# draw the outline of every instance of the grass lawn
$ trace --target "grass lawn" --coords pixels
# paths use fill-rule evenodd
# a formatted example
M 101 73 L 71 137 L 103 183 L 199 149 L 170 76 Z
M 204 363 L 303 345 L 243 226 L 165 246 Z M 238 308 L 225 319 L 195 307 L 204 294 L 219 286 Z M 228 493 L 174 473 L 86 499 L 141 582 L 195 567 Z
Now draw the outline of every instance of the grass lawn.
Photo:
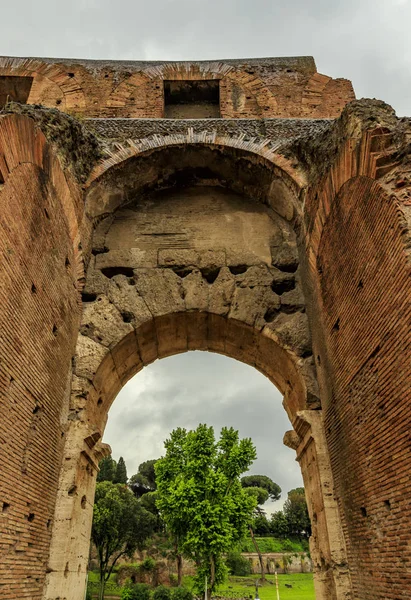
M 278 575 L 280 600 L 315 600 L 313 581 L 312 573 L 298 573 L 296 574 L 282 574 Z M 226 597 L 235 600 L 239 598 L 255 598 L 255 582 L 258 576 L 248 577 L 230 577 L 224 585 L 220 586 L 214 595 Z M 266 575 L 268 582 L 263 586 L 259 586 L 259 594 L 260 600 L 277 600 L 275 581 L 274 575 Z M 108 598 L 119 598 L 121 594 L 121 588 L 117 587 L 114 580 L 115 575 L 112 575 L 108 583 L 105 595 Z M 89 572 L 89 581 L 93 586 L 93 597 L 97 595 L 97 588 L 94 587 L 98 580 L 98 574 L 95 572 Z M 184 577 L 184 584 L 191 590 L 193 583 L 193 577 Z M 286 587 L 287 584 L 293 587 Z
M 121 597 L 121 587 L 117 586 L 115 580 L 115 574 L 113 573 L 110 577 L 106 585 L 105 597 Z M 97 597 L 98 593 L 99 574 L 95 571 L 88 571 L 88 587 L 92 593 L 93 597 Z
M 294 574 L 282 574 L 278 575 L 279 589 L 280 600 L 315 600 L 313 580 L 313 573 L 298 573 Z M 241 597 L 246 598 L 250 596 L 255 597 L 255 583 L 257 576 L 252 577 L 230 577 L 226 583 L 219 587 L 215 595 L 220 596 L 233 597 L 237 598 Z M 275 575 L 266 575 L 268 582 L 263 586 L 259 587 L 259 596 L 261 600 L 277 600 L 275 581 Z M 286 584 L 291 585 L 291 588 L 286 587 Z

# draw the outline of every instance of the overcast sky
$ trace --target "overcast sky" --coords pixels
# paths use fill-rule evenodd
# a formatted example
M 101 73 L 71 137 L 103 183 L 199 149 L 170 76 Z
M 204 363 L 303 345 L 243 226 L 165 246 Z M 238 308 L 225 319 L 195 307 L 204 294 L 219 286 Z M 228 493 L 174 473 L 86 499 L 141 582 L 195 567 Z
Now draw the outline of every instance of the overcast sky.
M 240 437 L 251 437 L 256 446 L 258 458 L 251 469 L 251 473 L 268 475 L 279 484 L 283 491 L 283 501 L 288 490 L 302 485 L 300 468 L 295 459 L 295 452 L 282 444 L 283 435 L 291 426 L 282 404 L 282 396 L 270 381 L 254 368 L 223 356 L 206 352 L 190 352 L 157 361 L 132 378 L 116 398 L 110 411 L 104 441 L 112 446 L 113 455 L 117 460 L 121 455 L 125 458 L 129 477 L 136 472 L 140 463 L 148 459 L 157 458 L 164 454 L 163 443 L 173 429 L 179 426 L 192 429 L 202 422 L 213 426 L 218 437 L 222 426 L 232 426 L 240 431 Z M 273 504 L 267 504 L 268 511 L 273 510 Z
M 409 32 L 411 20 L 411 0 L 69 0 L 21 0 L 1 3 L 0 55 L 89 58 L 178 60 L 309 55 L 314 56 L 319 71 L 331 76 L 352 79 L 357 97 L 378 97 L 393 105 L 399 115 L 411 115 L 411 48 Z
M 2 2 L 0 26 L 0 55 L 142 60 L 178 60 L 310 55 L 314 56 L 319 71 L 333 77 L 344 77 L 352 80 L 357 97 L 378 97 L 390 103 L 400 116 L 411 115 L 411 46 L 410 42 L 411 0 L 176 0 L 21 0 Z M 289 426 L 277 391 L 263 376 L 250 368 L 220 356 L 203 353 L 192 353 L 156 362 L 132 379 L 115 400 L 104 440 L 112 445 L 115 457 L 124 455 L 131 475 L 140 462 L 161 455 L 162 442 L 173 428 L 180 425 L 191 428 L 203 421 L 219 429 L 224 425 L 232 425 L 240 430 L 242 436 L 251 436 L 256 443 L 259 457 L 253 472 L 267 473 L 286 490 L 301 484 L 299 469 L 292 452 L 281 444 L 283 433 Z

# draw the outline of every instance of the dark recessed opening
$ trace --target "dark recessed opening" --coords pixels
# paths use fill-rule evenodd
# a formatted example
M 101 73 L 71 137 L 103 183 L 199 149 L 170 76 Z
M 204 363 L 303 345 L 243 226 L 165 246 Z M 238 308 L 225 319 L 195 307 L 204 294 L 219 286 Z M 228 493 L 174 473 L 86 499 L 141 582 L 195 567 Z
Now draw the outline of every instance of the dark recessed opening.
M 246 265 L 231 265 L 233 266 L 229 266 L 229 271 L 230 269 L 231 274 L 236 275 L 242 274 L 246 272 L 248 268 L 248 266 Z
M 339 331 L 340 327 L 340 318 L 338 318 L 335 323 L 332 329 L 334 330 L 332 331 Z
M 271 286 L 272 291 L 278 295 L 281 295 L 294 289 L 295 289 L 296 285 L 294 277 L 289 279 L 286 279 L 279 281 L 274 280 Z
M 94 302 L 97 298 L 97 294 L 93 293 L 82 292 L 81 295 L 83 304 L 84 303 L 89 303 Z
M 69 489 L 68 491 L 68 495 L 70 496 L 74 496 L 75 495 L 77 491 L 77 487 L 76 485 L 72 485 Z
M 361 507 L 360 510 L 363 517 L 367 517 L 367 511 L 365 507 Z
M 34 520 L 35 516 L 35 514 L 34 513 L 30 513 L 28 516 L 28 521 L 31 522 Z
M 4 106 L 10 101 L 18 102 L 23 104 L 27 103 L 33 81 L 33 77 L 9 76 L 0 76 L 0 107 Z
M 121 312 L 122 320 L 123 318 L 124 323 L 131 323 L 134 317 L 134 314 L 130 312 L 124 311 L 125 312 Z
M 6 502 L 3 502 L 2 508 L 2 512 L 4 513 L 7 512 L 10 507 L 10 504 Z
M 203 278 L 210 284 L 214 283 L 218 276 L 220 271 L 219 267 L 215 268 L 209 267 L 210 268 L 206 268 L 200 269 Z
M 193 81 L 181 80 L 179 81 L 164 81 L 164 94 L 165 118 L 178 119 L 187 119 L 220 118 L 220 101 L 219 80 L 195 80 Z
M 101 271 L 107 278 L 111 278 L 117 275 L 123 275 L 127 277 L 132 277 L 134 273 L 133 274 L 133 269 L 128 267 L 106 267 L 101 269 Z
M 265 321 L 268 323 L 269 323 L 273 322 L 276 317 L 277 317 L 279 313 L 279 309 L 277 308 L 269 308 L 266 312 L 264 316 Z

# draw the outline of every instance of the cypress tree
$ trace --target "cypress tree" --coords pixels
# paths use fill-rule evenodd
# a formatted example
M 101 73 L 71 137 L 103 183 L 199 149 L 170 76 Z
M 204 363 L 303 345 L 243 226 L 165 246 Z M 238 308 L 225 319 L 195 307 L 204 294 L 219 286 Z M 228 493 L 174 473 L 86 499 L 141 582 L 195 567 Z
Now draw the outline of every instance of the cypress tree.
M 124 460 L 121 456 L 116 467 L 114 479 L 114 483 L 128 484 L 127 483 L 128 479 L 127 474 L 126 465 Z
M 97 482 L 108 481 L 113 482 L 116 472 L 116 463 L 111 456 L 105 456 L 99 463 L 99 472 L 97 475 Z

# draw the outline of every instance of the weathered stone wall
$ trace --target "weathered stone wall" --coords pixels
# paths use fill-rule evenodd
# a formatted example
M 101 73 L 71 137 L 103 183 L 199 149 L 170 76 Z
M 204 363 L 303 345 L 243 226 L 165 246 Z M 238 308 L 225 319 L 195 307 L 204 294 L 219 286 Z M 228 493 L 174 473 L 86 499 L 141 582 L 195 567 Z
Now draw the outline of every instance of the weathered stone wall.
M 65 176 L 55 154 L 32 119 L 18 115 L 2 115 L 0 120 L 0 393 L 0 596 L 3 600 L 40 599 L 43 593 L 65 430 L 63 424 L 69 408 L 68 384 L 70 380 L 71 363 L 80 317 L 79 286 L 84 275 L 78 250 L 79 236 L 79 221 L 82 212 L 81 197 L 70 175 Z
M 38 104 L 81 115 L 93 117 L 164 118 L 164 81 L 219 80 L 220 116 L 224 118 L 268 118 L 272 117 L 323 118 L 334 118 L 338 116 L 346 103 L 355 98 L 351 83 L 344 79 L 336 79 L 317 73 L 314 60 L 310 57 L 232 60 L 207 62 L 177 63 L 159 62 L 63 60 L 2 57 L 0 61 L 0 76 L 34 77 L 27 103 Z
M 303 552 L 301 553 L 288 553 L 290 552 L 276 553 L 263 553 L 262 555 L 265 569 L 267 574 L 272 574 L 276 571 L 278 573 L 293 573 L 312 572 L 312 565 L 308 554 Z M 257 575 L 261 573 L 261 568 L 258 555 L 257 553 L 242 553 L 243 557 L 249 560 L 252 571 L 252 574 Z

